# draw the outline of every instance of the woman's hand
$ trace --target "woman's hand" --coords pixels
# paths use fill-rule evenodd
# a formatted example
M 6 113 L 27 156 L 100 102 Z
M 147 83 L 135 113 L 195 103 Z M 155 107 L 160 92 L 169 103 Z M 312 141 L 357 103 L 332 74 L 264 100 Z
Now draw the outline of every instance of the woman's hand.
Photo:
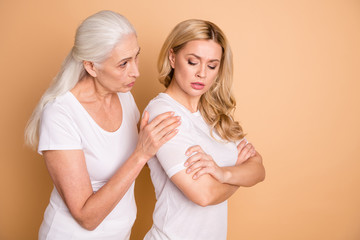
M 238 158 L 236 164 L 237 165 L 238 165 L 249 159 L 251 157 L 255 156 L 256 152 L 254 146 L 250 143 L 248 143 L 246 139 L 244 139 L 237 145 L 238 153 Z
M 209 174 L 221 183 L 223 183 L 225 178 L 225 173 L 222 169 L 222 168 L 217 165 L 211 156 L 205 153 L 200 146 L 196 145 L 191 147 L 187 150 L 185 154 L 189 157 L 192 153 L 193 154 L 192 156 L 188 158 L 184 165 L 186 167 L 187 167 L 186 173 L 191 174 L 189 173 L 194 173 L 193 175 L 193 179 L 197 179 L 201 176 L 205 174 Z
M 140 124 L 140 129 L 138 142 L 136 150 L 143 154 L 146 160 L 148 160 L 155 155 L 159 148 L 166 142 L 176 135 L 179 130 L 175 128 L 180 125 L 180 116 L 174 116 L 174 112 L 167 112 L 159 115 L 155 118 L 149 123 L 148 122 L 149 118 L 149 114 L 146 110 Z

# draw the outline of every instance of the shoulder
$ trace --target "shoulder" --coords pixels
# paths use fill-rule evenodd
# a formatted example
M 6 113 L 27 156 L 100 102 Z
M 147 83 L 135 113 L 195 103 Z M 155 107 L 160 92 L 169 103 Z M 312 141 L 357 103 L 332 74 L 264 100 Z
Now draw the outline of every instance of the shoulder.
M 67 122 L 73 122 L 74 114 L 78 114 L 80 110 L 76 109 L 76 104 L 73 100 L 71 94 L 68 92 L 63 95 L 59 96 L 55 99 L 47 103 L 44 107 L 41 117 L 41 122 L 56 122 L 60 123 Z
M 150 116 L 150 120 L 151 120 L 160 114 L 171 111 L 175 113 L 175 115 L 180 116 L 183 118 L 186 118 L 186 112 L 177 104 L 165 94 L 161 92 L 158 96 L 151 100 L 145 109 L 149 114 Z
M 73 105 L 70 102 L 69 95 L 67 92 L 66 94 L 59 96 L 53 100 L 49 102 L 44 106 L 43 115 L 52 115 L 63 114 L 67 114 L 69 106 Z

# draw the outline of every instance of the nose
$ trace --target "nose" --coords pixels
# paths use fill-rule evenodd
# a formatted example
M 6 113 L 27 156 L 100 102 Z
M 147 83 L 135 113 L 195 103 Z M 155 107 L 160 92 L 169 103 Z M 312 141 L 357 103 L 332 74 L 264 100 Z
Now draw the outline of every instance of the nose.
M 138 67 L 138 63 L 136 62 L 132 64 L 130 65 L 132 65 L 130 70 L 129 75 L 130 77 L 134 77 L 136 78 L 140 76 L 139 70 Z
M 205 78 L 206 76 L 206 65 L 204 64 L 200 64 L 199 67 L 198 72 L 197 70 L 196 76 L 200 78 Z

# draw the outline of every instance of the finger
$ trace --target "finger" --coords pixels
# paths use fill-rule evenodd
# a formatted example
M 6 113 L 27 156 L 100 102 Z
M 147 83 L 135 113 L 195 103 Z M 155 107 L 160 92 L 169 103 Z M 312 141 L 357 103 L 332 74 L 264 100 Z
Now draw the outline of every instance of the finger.
M 140 130 L 142 130 L 148 123 L 149 117 L 149 113 L 146 111 L 145 111 L 142 119 L 140 125 Z
M 165 120 L 156 126 L 153 130 L 154 133 L 159 135 L 160 139 L 176 128 L 181 124 L 180 117 L 178 116 L 174 117 L 172 117 Z
M 204 160 L 201 160 L 197 161 L 192 164 L 187 168 L 186 172 L 188 173 L 192 172 L 197 169 L 204 168 L 213 168 L 214 166 L 213 162 L 212 161 Z
M 192 155 L 187 160 L 184 164 L 185 167 L 189 166 L 193 164 L 194 164 L 194 162 L 201 160 L 204 154 L 200 152 L 198 152 Z
M 152 133 L 152 134 L 156 139 L 158 141 L 175 128 L 178 127 L 181 122 L 179 116 L 171 116 L 163 120 L 155 126 L 154 124 L 150 125 L 151 123 L 148 125 L 148 131 Z M 174 124 L 175 122 L 175 125 L 171 125 Z
M 185 155 L 189 156 L 190 155 L 195 152 L 200 152 L 204 153 L 204 152 L 200 146 L 199 145 L 195 145 L 189 148 L 188 149 L 185 153 Z
M 240 152 L 247 143 L 247 142 L 245 139 L 241 141 L 237 146 L 238 152 Z
M 211 174 L 212 173 L 211 169 L 207 168 L 202 168 L 200 169 L 196 172 L 193 174 L 192 178 L 195 180 L 199 178 L 203 175 L 207 174 Z
M 249 150 L 248 150 L 251 154 L 253 152 L 255 148 L 254 147 L 254 146 L 249 144 L 250 146 Z
M 174 112 L 166 112 L 161 114 L 160 114 L 152 120 L 149 124 L 151 127 L 152 128 L 153 128 L 163 121 L 164 120 L 174 115 Z
M 255 151 L 256 151 L 254 146 L 252 146 L 251 151 L 252 156 L 254 153 L 255 155 Z
M 250 150 L 244 157 L 246 160 L 250 158 L 252 154 L 252 153 Z
M 166 135 L 161 139 L 160 139 L 159 143 L 160 141 L 160 146 L 161 146 L 165 143 L 171 139 L 177 134 L 179 130 L 177 129 L 175 129 L 173 130 Z
M 256 154 L 256 152 L 255 147 L 251 153 L 251 156 L 249 157 L 254 157 Z
M 251 142 L 250 144 L 249 142 L 241 151 L 238 156 L 239 156 L 240 159 L 246 159 L 245 156 L 250 150 L 252 146 Z

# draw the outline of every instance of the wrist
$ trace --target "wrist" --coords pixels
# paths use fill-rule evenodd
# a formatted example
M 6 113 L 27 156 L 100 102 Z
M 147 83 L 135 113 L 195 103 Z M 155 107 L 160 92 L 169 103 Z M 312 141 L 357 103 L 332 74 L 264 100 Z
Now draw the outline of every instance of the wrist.
M 221 169 L 223 170 L 223 179 L 222 183 L 229 183 L 232 176 L 231 170 L 230 172 L 229 170 L 225 168 Z
M 137 150 L 135 150 L 133 154 L 134 159 L 140 164 L 141 164 L 145 165 L 147 162 L 151 157 L 144 153 L 144 152 Z

